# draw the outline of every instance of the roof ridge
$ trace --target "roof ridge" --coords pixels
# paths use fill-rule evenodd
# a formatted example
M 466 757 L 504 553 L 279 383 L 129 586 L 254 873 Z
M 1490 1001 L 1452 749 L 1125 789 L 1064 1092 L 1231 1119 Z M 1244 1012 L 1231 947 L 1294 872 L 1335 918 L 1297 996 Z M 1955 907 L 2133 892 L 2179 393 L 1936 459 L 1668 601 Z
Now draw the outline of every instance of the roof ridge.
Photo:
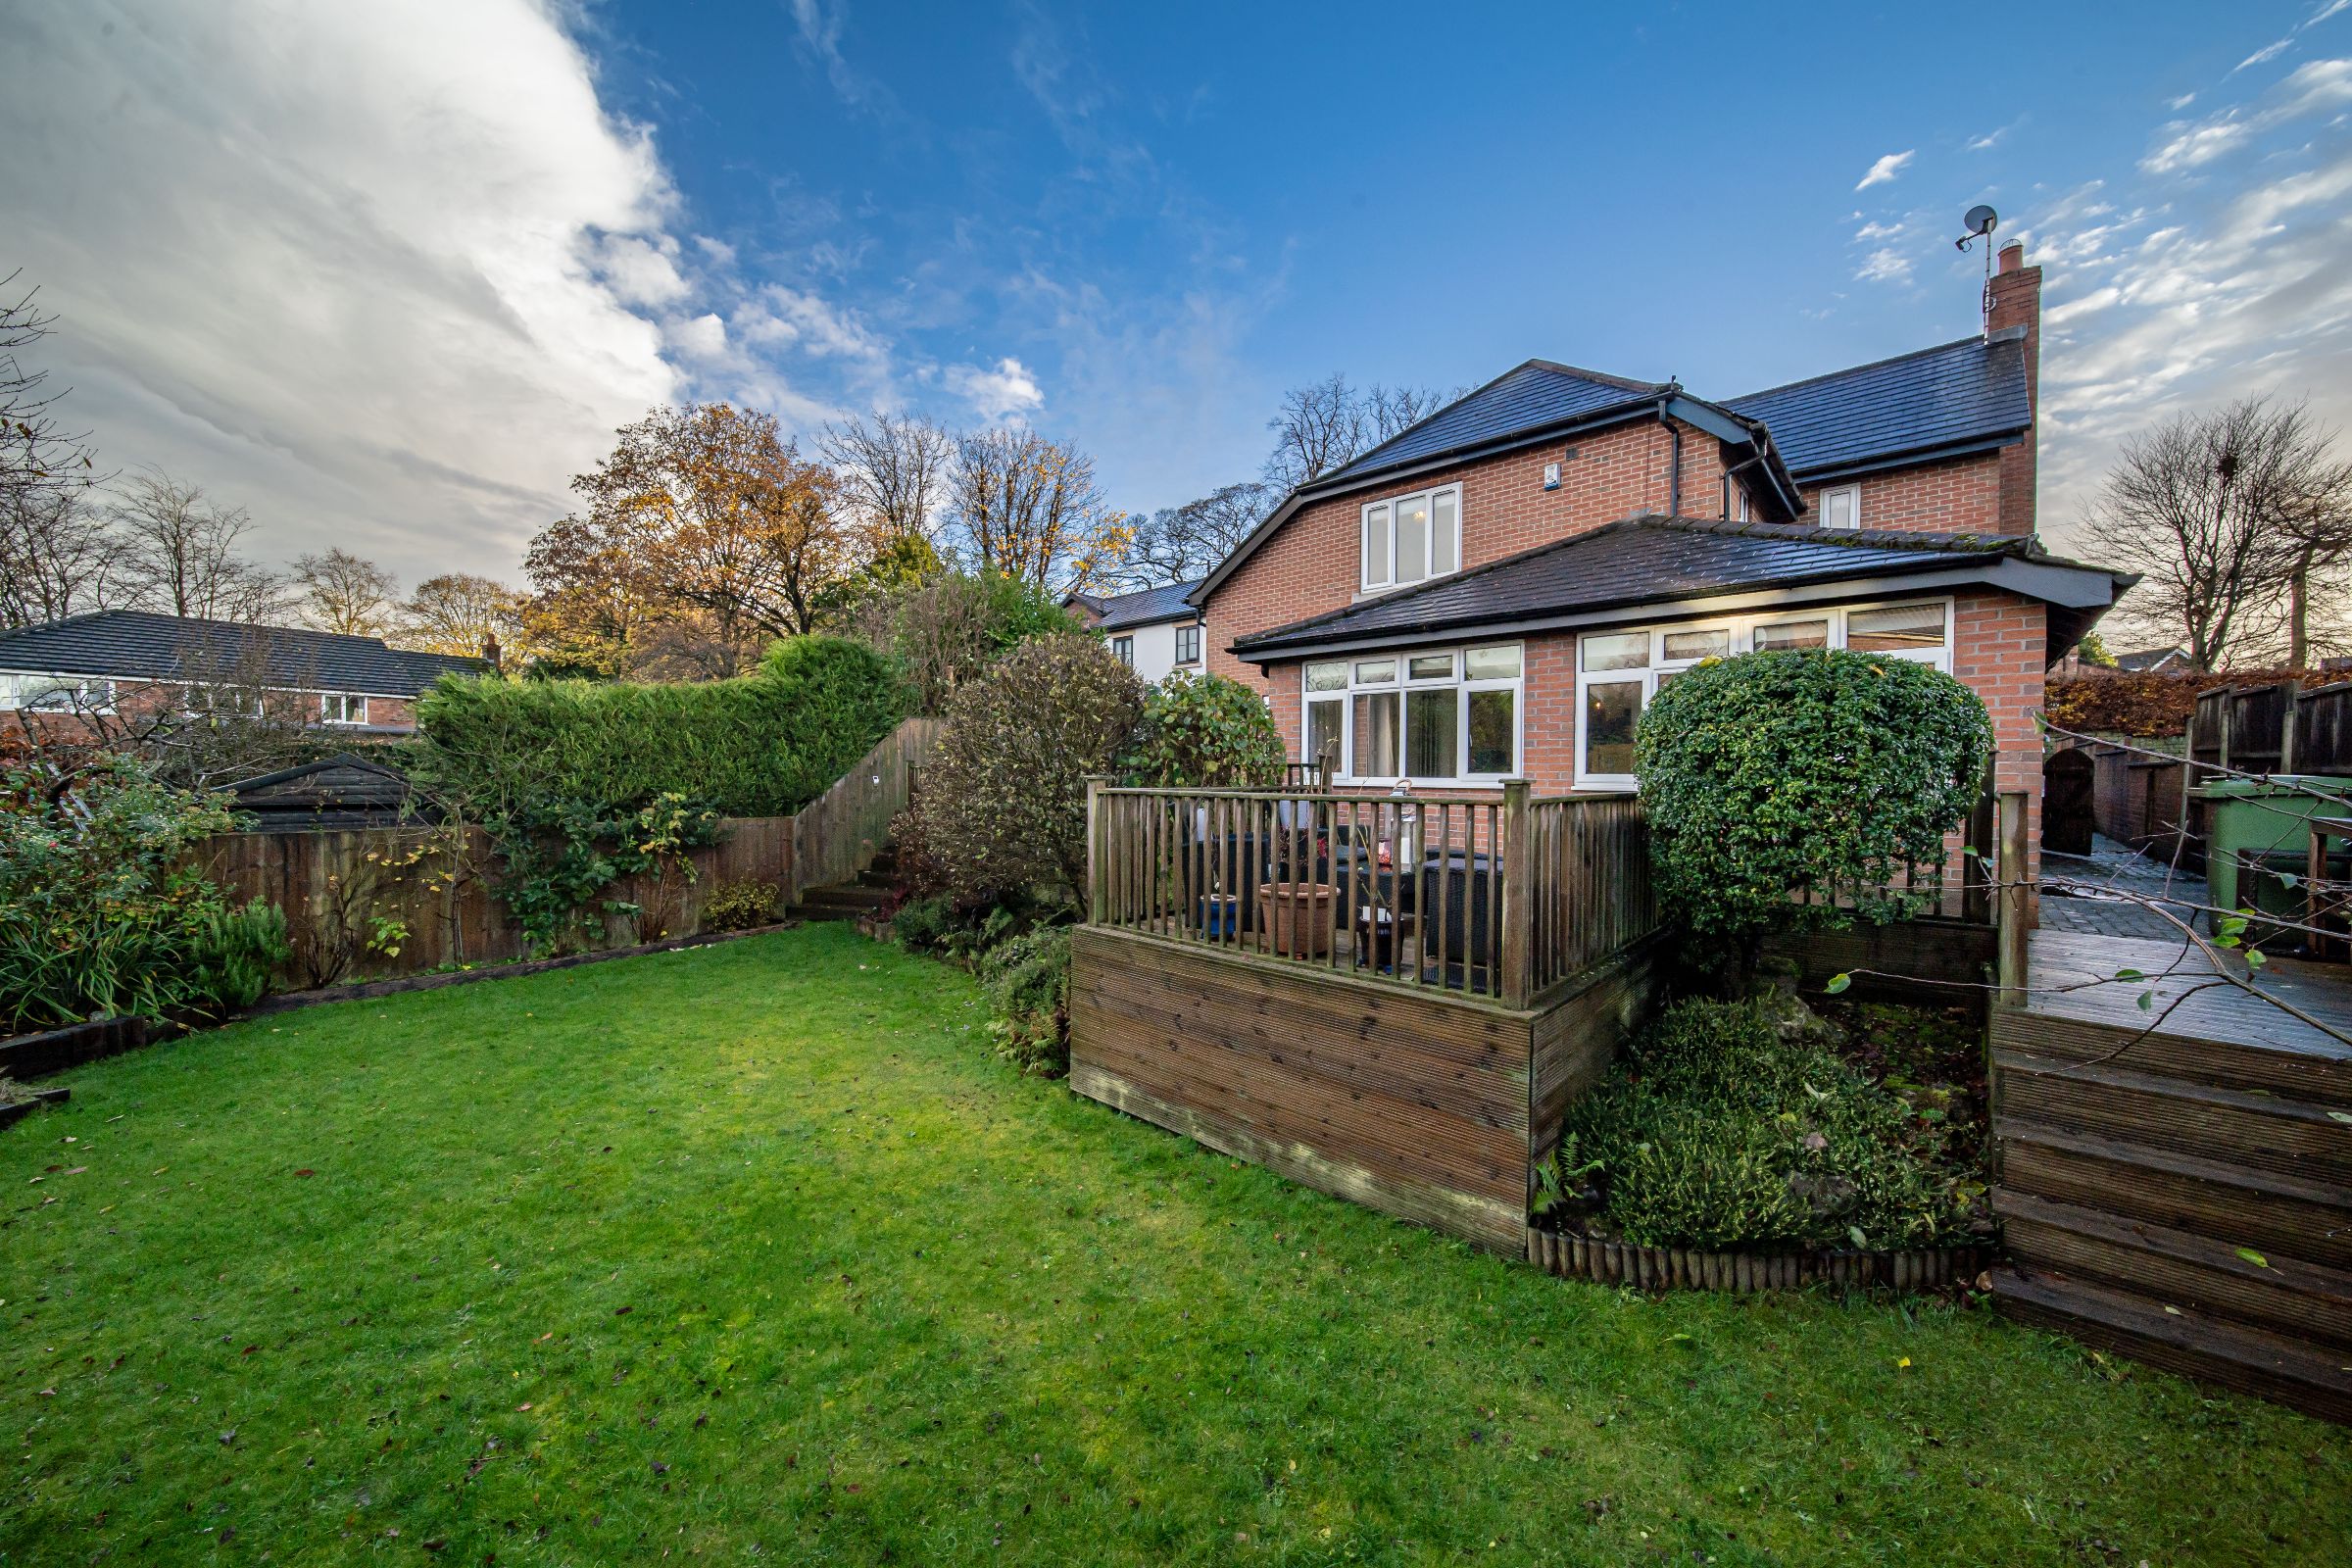
M 1562 362 L 1537 357 L 1524 362 L 1517 369 L 1534 366 L 1628 390 L 1658 392 L 1678 384 L 1673 381 L 1650 381 L 1620 376 Z
M 1972 334 L 1962 338 L 1819 373 L 1811 376 L 1739 395 L 1726 401 L 1727 406 L 1781 392 L 1789 391 L 1841 377 L 1962 347 L 1972 343 L 1984 344 L 1986 340 L 1980 334 Z

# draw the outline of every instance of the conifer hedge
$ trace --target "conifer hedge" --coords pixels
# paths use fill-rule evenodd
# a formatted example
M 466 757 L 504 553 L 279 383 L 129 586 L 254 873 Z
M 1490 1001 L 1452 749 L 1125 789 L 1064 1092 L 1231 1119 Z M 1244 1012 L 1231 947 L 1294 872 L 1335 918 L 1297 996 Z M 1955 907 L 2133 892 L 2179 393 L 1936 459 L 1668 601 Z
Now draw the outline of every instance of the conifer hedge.
M 788 815 L 822 793 L 906 713 L 905 686 L 892 662 L 862 644 L 832 637 L 800 637 L 776 644 L 753 675 L 713 682 L 649 684 L 446 678 L 418 704 L 417 772 L 426 786 L 478 819 L 516 820 L 558 805 L 615 810 L 635 808 L 665 794 L 676 794 L 729 816 Z

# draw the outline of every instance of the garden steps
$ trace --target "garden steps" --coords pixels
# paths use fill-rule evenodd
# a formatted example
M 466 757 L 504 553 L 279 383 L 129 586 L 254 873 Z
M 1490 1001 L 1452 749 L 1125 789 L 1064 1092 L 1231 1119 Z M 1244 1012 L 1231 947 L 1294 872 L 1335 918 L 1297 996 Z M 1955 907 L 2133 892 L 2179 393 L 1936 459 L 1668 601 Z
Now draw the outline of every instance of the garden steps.
M 2341 1420 L 2352 1420 L 2352 1104 L 2343 1058 L 2281 1029 L 2243 1031 L 2235 1040 L 2209 1039 L 2175 1019 L 2153 1032 L 2138 1008 L 2095 1028 L 2067 1013 L 2045 1013 L 2038 1000 L 2032 1008 L 1995 1007 L 1991 1018 L 1992 1126 L 2000 1156 L 1993 1200 L 2013 1266 L 1992 1276 L 1996 1303 L 2005 1313 L 2205 1380 Z
M 2352 1270 L 2352 1188 L 2258 1169 L 2244 1164 L 2024 1119 L 2004 1119 L 2001 1125 L 2003 1189 L 2166 1227 L 2197 1231 L 2225 1230 L 2240 1245 Z
M 1995 1193 L 1994 1210 L 2002 1216 L 2008 1250 L 2023 1265 L 2103 1283 L 2178 1308 L 2194 1308 L 2229 1321 L 2342 1348 L 2352 1361 L 2352 1273 L 2272 1250 L 2004 1189 Z
M 895 847 L 878 851 L 864 870 L 848 880 L 803 890 L 798 901 L 785 911 L 789 916 L 811 921 L 854 921 L 876 916 L 894 901 L 898 867 Z
M 1990 1278 L 1996 1302 L 2006 1315 L 2200 1381 L 2248 1393 L 2337 1422 L 2352 1422 L 2352 1354 L 2256 1329 L 2184 1306 L 2169 1314 L 2164 1303 L 2138 1294 L 2038 1268 L 1996 1269 Z

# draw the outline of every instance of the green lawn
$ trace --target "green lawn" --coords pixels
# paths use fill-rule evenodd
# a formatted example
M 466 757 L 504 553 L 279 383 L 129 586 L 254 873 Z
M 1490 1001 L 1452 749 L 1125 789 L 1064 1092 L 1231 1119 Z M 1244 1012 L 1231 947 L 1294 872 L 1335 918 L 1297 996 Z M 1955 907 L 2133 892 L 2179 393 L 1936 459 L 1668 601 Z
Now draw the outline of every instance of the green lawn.
M 0 1561 L 593 1563 L 695 1556 L 732 1562 L 1705 1562 L 2100 1563 L 2338 1560 L 2352 1535 L 2352 1435 L 1938 1304 L 1638 1297 L 1548 1279 L 1221 1158 L 996 1064 L 965 979 L 828 925 L 713 948 L 286 1015 L 186 1040 L 74 1074 L 73 1103 L 0 1132 L 3 1451 Z

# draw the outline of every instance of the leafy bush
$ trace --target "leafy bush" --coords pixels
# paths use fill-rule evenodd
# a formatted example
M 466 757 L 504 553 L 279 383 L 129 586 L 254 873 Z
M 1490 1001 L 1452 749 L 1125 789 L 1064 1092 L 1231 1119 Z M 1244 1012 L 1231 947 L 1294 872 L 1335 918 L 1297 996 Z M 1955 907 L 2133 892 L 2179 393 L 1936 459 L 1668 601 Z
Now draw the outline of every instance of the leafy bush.
M 600 898 L 604 891 L 622 878 L 647 872 L 692 881 L 696 873 L 685 852 L 718 841 L 719 814 L 678 793 L 665 793 L 633 811 L 615 812 L 586 804 L 561 802 L 543 807 L 523 807 L 489 823 L 506 858 L 497 890 L 534 952 L 591 945 L 602 935 L 606 914 L 638 916 L 640 941 L 668 934 L 659 910 L 651 920 L 640 905 Z
M 998 1054 L 1029 1074 L 1059 1077 L 1068 1067 L 1068 1004 L 1070 978 L 1070 932 L 1067 926 L 1047 926 L 1010 938 L 987 953 L 978 966 L 992 1006 L 990 1029 Z
M 957 690 L 911 816 L 923 853 L 936 867 L 942 890 L 966 904 L 992 904 L 1037 892 L 1049 898 L 1068 899 L 1083 885 L 1086 852 L 1085 781 L 1088 774 L 1107 771 L 1124 750 L 1143 710 L 1143 692 L 1135 675 L 1093 639 L 1070 637 L 1033 641 L 1010 652 L 979 680 Z
M 779 892 L 772 884 L 751 879 L 718 883 L 703 901 L 701 927 L 706 932 L 719 933 L 755 929 L 775 922 Z
M 1661 898 L 1694 932 L 1751 940 L 1772 927 L 1885 922 L 1917 913 L 1929 896 L 1888 885 L 1908 863 L 1941 858 L 1943 834 L 1961 821 L 1976 798 L 1993 746 L 1990 720 L 1981 701 L 1960 682 L 1921 663 L 1859 653 L 1823 651 L 1758 653 L 1697 665 L 1661 689 L 1638 727 L 1638 764 Z M 1796 893 L 1833 888 L 1853 898 L 1854 908 L 1797 902 Z
M 726 816 L 788 814 L 822 793 L 904 716 L 907 694 L 888 661 L 861 644 L 839 638 L 803 636 L 775 644 L 754 675 L 712 682 L 656 684 L 446 678 L 419 702 L 417 770 L 430 788 L 483 822 L 564 806 L 612 814 L 634 810 L 664 793 L 691 797 Z
M 1969 1172 L 1943 1161 L 1945 1131 L 1871 1081 L 1817 1039 L 1785 1038 L 1757 1004 L 1690 1000 L 1673 1005 L 1642 1035 L 1601 1088 L 1570 1106 L 1558 1165 L 1564 1182 L 1596 1175 L 1604 1192 L 1602 1217 L 1619 1234 L 1642 1245 L 1721 1248 L 1815 1245 L 1892 1247 L 1927 1245 L 1965 1237 L 1971 1199 L 1984 1191 Z
M 1138 782 L 1149 786 L 1225 788 L 1279 787 L 1287 758 L 1284 740 L 1264 701 L 1250 689 L 1226 677 L 1176 671 L 1147 692 L 1141 727 L 1124 768 Z
M 148 766 L 126 756 L 101 758 L 74 776 L 36 765 L 0 768 L 0 1023 L 8 1032 L 59 1026 L 101 1014 L 134 1014 L 155 1019 L 214 1018 L 260 999 L 274 967 L 288 956 L 283 913 L 258 901 L 237 908 L 188 857 L 203 838 L 232 829 L 235 818 L 218 800 L 165 785 Z
M 1076 635 L 1082 628 L 1048 593 L 1024 580 L 985 570 L 977 574 L 953 573 L 928 578 L 871 599 L 858 620 L 867 642 L 890 653 L 906 675 L 917 710 L 926 713 L 944 713 L 955 694 L 1013 648 L 1040 638 Z

